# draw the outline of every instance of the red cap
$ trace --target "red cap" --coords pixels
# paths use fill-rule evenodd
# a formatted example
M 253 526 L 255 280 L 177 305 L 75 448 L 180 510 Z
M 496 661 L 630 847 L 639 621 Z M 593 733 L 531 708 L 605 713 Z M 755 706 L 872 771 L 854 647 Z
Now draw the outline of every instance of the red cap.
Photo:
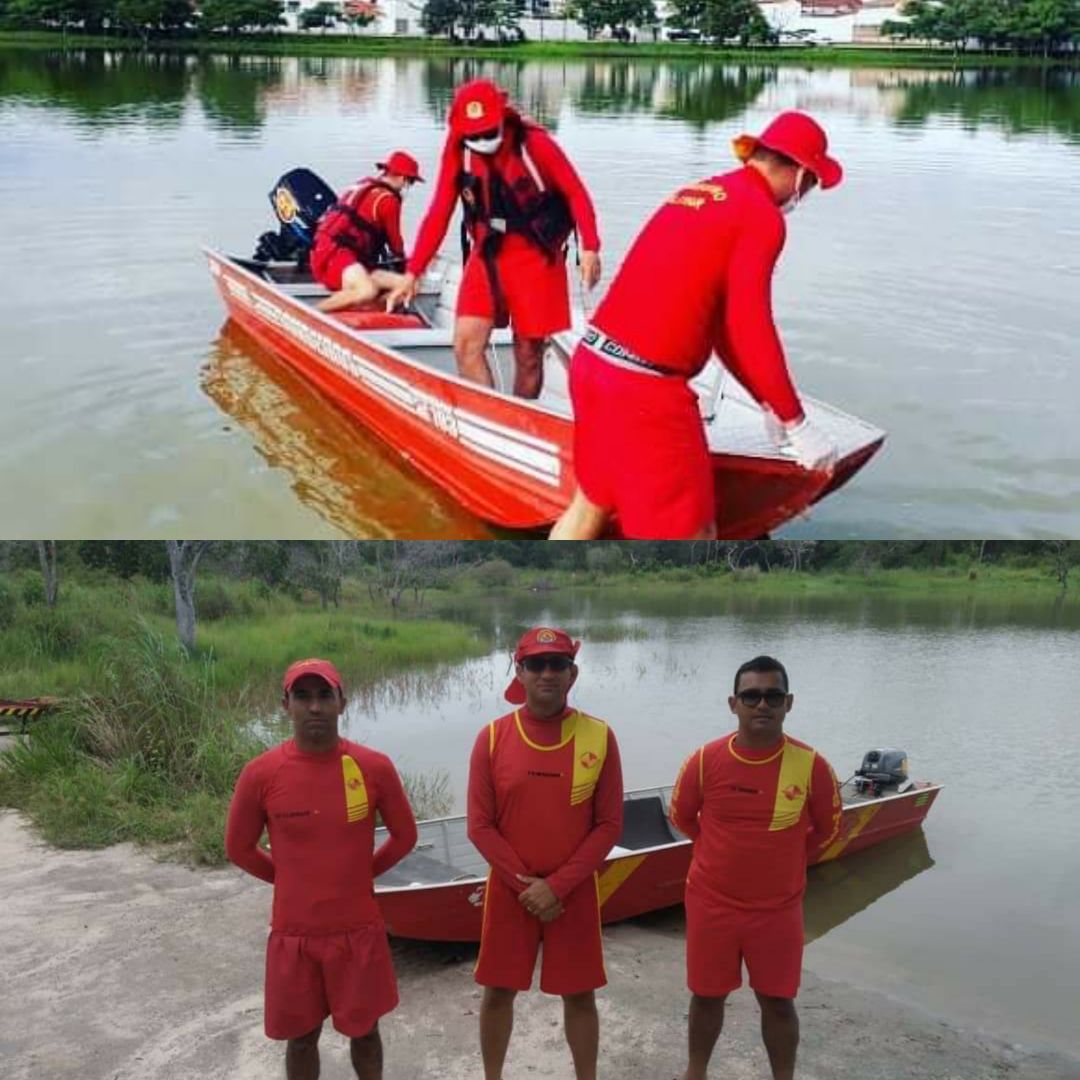
M 505 114 L 507 95 L 494 82 L 484 79 L 476 79 L 463 84 L 457 91 L 452 102 L 448 119 L 452 134 L 462 138 L 470 137 L 501 127 Z
M 332 687 L 339 690 L 343 689 L 342 679 L 336 667 L 330 662 L 326 660 L 312 658 L 294 662 L 286 671 L 283 680 L 283 693 L 288 694 L 294 683 L 300 678 L 306 675 L 315 675 L 321 678 Z
M 420 174 L 418 162 L 410 155 L 404 151 L 394 150 L 385 161 L 376 163 L 376 168 L 390 173 L 394 173 L 415 181 L 424 182 Z
M 778 115 L 759 136 L 743 135 L 733 141 L 734 153 L 744 163 L 759 145 L 785 155 L 815 175 L 822 189 L 831 188 L 841 181 L 843 173 L 840 163 L 827 154 L 828 142 L 824 129 L 809 115 L 796 111 L 788 111 Z
M 581 641 L 574 641 L 562 630 L 545 627 L 534 627 L 526 632 L 520 639 L 513 655 L 515 664 L 529 656 L 559 654 L 575 657 L 581 645 Z M 516 675 L 504 691 L 505 700 L 517 705 L 523 704 L 526 700 L 524 687 Z

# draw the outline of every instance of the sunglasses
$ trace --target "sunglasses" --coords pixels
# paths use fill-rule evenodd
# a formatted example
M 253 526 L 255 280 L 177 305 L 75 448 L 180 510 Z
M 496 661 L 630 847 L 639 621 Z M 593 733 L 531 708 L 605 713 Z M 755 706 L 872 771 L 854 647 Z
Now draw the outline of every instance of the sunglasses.
M 755 689 L 747 689 L 734 695 L 744 706 L 754 707 L 764 701 L 768 708 L 777 708 L 784 704 L 788 695 L 786 691 L 779 689 L 769 689 L 765 690 Z
M 561 674 L 567 671 L 573 666 L 573 660 L 568 656 L 560 654 L 552 654 L 548 655 L 535 655 L 524 658 L 521 662 L 525 670 L 533 674 L 540 674 L 547 668 Z

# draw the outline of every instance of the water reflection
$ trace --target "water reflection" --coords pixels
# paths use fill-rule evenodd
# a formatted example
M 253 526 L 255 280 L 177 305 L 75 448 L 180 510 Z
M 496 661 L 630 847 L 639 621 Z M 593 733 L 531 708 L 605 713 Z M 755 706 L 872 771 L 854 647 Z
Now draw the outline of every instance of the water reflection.
M 287 470 L 296 496 L 348 536 L 359 537 L 492 538 L 492 532 L 412 471 L 372 434 L 337 410 L 305 382 L 230 322 L 223 329 L 202 372 L 202 386 L 207 395 L 251 436 L 257 451 L 271 467 Z
M 925 835 L 921 828 L 912 833 L 891 839 L 869 849 L 811 868 L 808 874 L 808 885 L 804 905 L 805 939 L 808 943 L 818 939 L 859 913 L 919 874 L 935 865 Z
M 780 627 L 804 621 L 837 629 L 887 630 L 917 627 L 953 632 L 973 631 L 1007 625 L 1040 629 L 1080 630 L 1080 604 L 1060 594 L 1042 595 L 979 593 L 976 586 L 961 596 L 950 590 L 914 594 L 776 595 L 748 584 L 723 591 L 691 588 L 660 594 L 639 594 L 631 587 L 577 593 L 571 589 L 544 593 L 508 592 L 493 602 L 447 598 L 444 609 L 446 616 L 474 624 L 501 647 L 508 648 L 537 615 L 537 603 L 544 605 L 542 618 L 581 632 L 588 641 L 595 625 L 601 626 L 601 641 L 638 639 L 642 634 L 640 617 L 661 617 L 677 621 L 686 617 L 729 616 L 752 620 L 756 625 Z
M 484 77 L 496 80 L 526 113 L 553 129 L 567 103 L 586 115 L 651 115 L 681 120 L 698 129 L 740 116 L 781 73 L 790 78 L 791 69 L 710 63 L 589 60 L 545 63 L 463 58 L 436 59 L 187 55 L 174 52 L 0 48 L 0 100 L 18 100 L 65 111 L 93 128 L 142 122 L 155 127 L 177 126 L 187 97 L 195 96 L 213 126 L 240 133 L 257 131 L 265 124 L 269 103 L 283 96 L 302 105 L 306 90 L 332 84 L 343 99 L 355 105 L 373 100 L 381 65 L 396 71 L 396 83 L 418 79 L 431 117 L 443 124 L 455 87 L 467 79 Z M 956 71 L 866 68 L 830 73 L 850 89 L 874 93 L 878 103 L 900 126 L 922 126 L 938 115 L 952 115 L 971 128 L 992 124 L 1013 135 L 1052 131 L 1074 141 L 1080 133 L 1080 72 L 1066 69 L 1030 70 L 989 69 Z
M 1032 70 L 1011 71 L 998 69 L 953 72 L 908 83 L 895 118 L 902 125 L 923 126 L 934 116 L 945 114 L 956 117 L 970 130 L 985 125 L 997 126 L 1010 134 L 1029 134 L 1053 131 L 1071 140 L 1080 139 L 1080 71 L 1054 68 L 1042 71 Z
M 0 48 L 0 102 L 11 100 L 62 111 L 85 127 L 102 129 L 138 122 L 162 129 L 178 126 L 189 87 L 194 58 L 175 54 L 140 54 L 135 52 L 35 50 L 18 51 Z
M 281 85 L 285 66 L 292 66 L 288 60 L 277 57 L 205 56 L 200 58 L 196 74 L 197 93 L 206 118 L 213 126 L 239 134 L 253 134 L 259 131 L 265 121 L 267 108 L 266 94 Z

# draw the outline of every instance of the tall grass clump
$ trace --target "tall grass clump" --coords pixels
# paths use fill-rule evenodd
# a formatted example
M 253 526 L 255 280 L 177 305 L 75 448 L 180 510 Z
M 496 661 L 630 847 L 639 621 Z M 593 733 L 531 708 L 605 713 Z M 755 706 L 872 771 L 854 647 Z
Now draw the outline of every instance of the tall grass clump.
M 211 661 L 187 656 L 181 647 L 143 622 L 132 636 L 111 639 L 103 649 L 101 678 L 94 692 L 79 692 L 67 700 L 60 712 L 34 724 L 29 738 L 0 756 L 0 803 L 25 810 L 54 844 L 72 847 L 100 846 L 124 840 L 173 844 L 184 857 L 213 863 L 222 859 L 222 832 L 232 786 L 243 764 L 263 748 L 240 719 L 239 704 L 222 705 L 216 691 Z

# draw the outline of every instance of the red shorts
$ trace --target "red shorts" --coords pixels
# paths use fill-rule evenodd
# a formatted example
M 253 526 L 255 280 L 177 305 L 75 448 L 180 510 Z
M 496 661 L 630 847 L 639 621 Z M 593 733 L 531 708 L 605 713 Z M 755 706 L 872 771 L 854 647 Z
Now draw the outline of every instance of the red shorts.
M 568 285 L 565 259 L 561 258 L 551 261 L 531 244 L 516 237 L 508 237 L 496 258 L 497 274 L 512 328 L 520 338 L 541 338 L 568 328 L 571 323 Z M 475 247 L 464 267 L 457 303 L 457 315 L 495 320 L 495 308 L 488 271 Z
M 540 989 L 548 994 L 569 995 L 594 990 L 607 983 L 603 960 L 599 904 L 595 874 L 573 890 L 563 902 L 564 912 L 551 922 L 546 924 L 528 913 L 518 900 L 518 894 L 492 872 L 485 890 L 481 944 L 475 972 L 476 982 L 485 986 L 524 991 L 530 989 L 539 947 L 543 943 Z
M 687 983 L 692 993 L 707 997 L 723 997 L 742 985 L 741 970 L 745 961 L 751 988 L 767 996 L 794 999 L 800 986 L 803 949 L 803 909 L 801 900 L 778 910 L 750 911 L 717 905 L 688 888 L 685 899 L 687 926 Z
M 317 282 L 335 293 L 342 288 L 342 278 L 345 271 L 352 265 L 363 265 L 353 252 L 333 244 L 330 249 L 321 251 L 317 248 L 312 252 L 311 267 L 313 276 Z
M 658 376 L 620 368 L 596 356 L 589 348 L 579 344 L 571 360 L 570 388 L 574 411 L 574 464 L 578 483 L 590 502 L 618 516 L 621 533 L 629 539 L 690 539 L 715 520 L 715 499 L 712 469 L 696 396 L 683 378 Z
M 265 1032 L 271 1039 L 295 1039 L 319 1027 L 329 1014 L 337 1031 L 351 1038 L 367 1035 L 380 1018 L 398 1005 L 398 992 L 385 928 L 381 923 L 340 934 L 293 936 L 272 932 L 267 943 L 265 995 Z

